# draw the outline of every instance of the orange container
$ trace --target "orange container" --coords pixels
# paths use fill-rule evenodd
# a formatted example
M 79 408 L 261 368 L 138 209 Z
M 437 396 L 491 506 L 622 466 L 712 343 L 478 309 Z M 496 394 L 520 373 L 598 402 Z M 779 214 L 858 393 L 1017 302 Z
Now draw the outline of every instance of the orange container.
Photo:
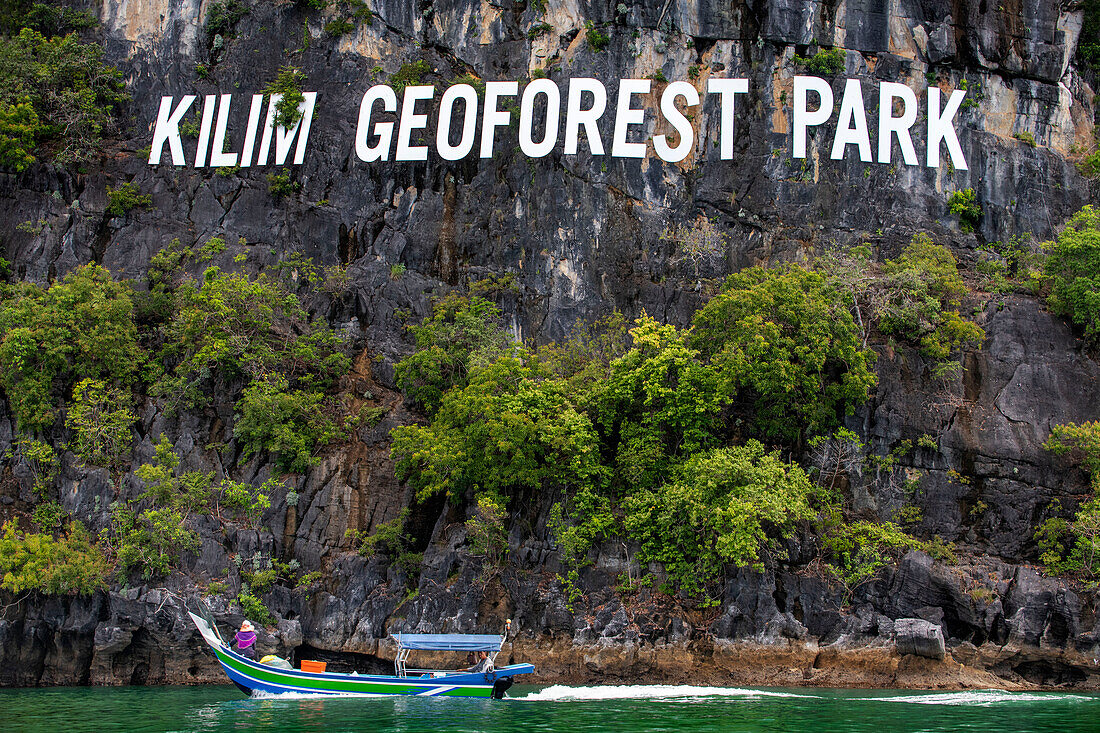
M 326 671 L 326 662 L 321 662 L 309 660 L 301 660 L 301 670 L 306 672 L 323 673 Z

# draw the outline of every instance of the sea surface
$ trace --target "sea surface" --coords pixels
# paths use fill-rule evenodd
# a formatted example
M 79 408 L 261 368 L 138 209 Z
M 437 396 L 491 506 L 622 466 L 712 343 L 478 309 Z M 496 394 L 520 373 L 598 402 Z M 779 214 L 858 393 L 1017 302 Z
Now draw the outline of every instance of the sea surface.
M 245 697 L 233 687 L 56 688 L 0 691 L 3 730 L 32 733 L 125 731 L 142 732 L 229 732 L 260 731 L 336 733 L 343 731 L 566 731 L 574 733 L 585 731 L 802 731 L 822 733 L 833 731 L 1001 731 L 1017 733 L 1024 731 L 1100 731 L 1100 695 L 1053 693 L 1012 693 L 999 691 L 927 692 L 878 690 L 772 689 L 656 685 L 516 687 L 504 701 L 398 697 L 370 698 Z

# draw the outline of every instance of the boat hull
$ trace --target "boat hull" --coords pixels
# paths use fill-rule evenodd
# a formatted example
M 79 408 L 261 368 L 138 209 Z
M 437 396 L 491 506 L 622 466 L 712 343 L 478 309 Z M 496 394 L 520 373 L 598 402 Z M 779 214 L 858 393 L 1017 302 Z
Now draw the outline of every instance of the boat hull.
M 488 673 L 457 672 L 440 676 L 398 676 L 318 673 L 267 666 L 242 656 L 233 651 L 218 638 L 207 623 L 194 614 L 190 614 L 200 632 L 231 681 L 246 694 L 256 693 L 337 696 L 380 696 L 403 695 L 407 696 L 487 698 L 493 697 L 496 689 L 498 698 L 509 685 L 514 675 L 531 673 L 535 669 L 529 664 L 510 665 Z
M 270 694 L 310 694 L 332 696 L 374 696 L 397 695 L 488 698 L 492 696 L 496 675 L 491 680 L 482 675 L 480 684 L 465 680 L 471 675 L 462 675 L 458 680 L 447 677 L 434 678 L 336 674 L 332 673 L 313 673 L 275 668 L 253 662 L 227 649 L 214 647 L 213 651 L 228 676 L 239 688 L 250 693 L 260 692 Z

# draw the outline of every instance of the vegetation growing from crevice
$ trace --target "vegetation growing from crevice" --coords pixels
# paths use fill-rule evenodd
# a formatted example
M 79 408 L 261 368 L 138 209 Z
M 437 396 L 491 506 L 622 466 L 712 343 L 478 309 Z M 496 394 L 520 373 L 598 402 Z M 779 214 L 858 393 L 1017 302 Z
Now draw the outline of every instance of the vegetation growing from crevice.
M 302 119 L 303 113 L 300 108 L 305 100 L 302 85 L 305 80 L 305 75 L 298 69 L 290 65 L 282 67 L 274 80 L 263 89 L 263 94 L 280 97 L 275 105 L 275 113 L 272 124 L 288 129 L 293 128 Z
M 400 97 L 407 86 L 414 86 L 420 84 L 424 76 L 432 71 L 431 67 L 426 60 L 420 59 L 413 62 L 405 63 L 389 78 L 388 83 L 394 90 L 396 94 Z
M 103 50 L 99 45 L 82 42 L 76 32 L 51 38 L 32 28 L 22 28 L 17 34 L 0 37 L 0 100 L 0 163 L 22 169 L 36 160 L 51 160 L 61 165 L 90 161 L 101 152 L 105 138 L 117 130 L 119 109 L 126 100 L 121 73 L 102 62 Z
M 1048 302 L 1054 312 L 1068 317 L 1074 324 L 1083 329 L 1086 341 L 1093 347 L 1100 342 L 1100 213 L 1091 206 L 1086 206 L 1071 218 L 1055 241 L 1043 243 L 1043 248 L 1047 255 L 1044 267 L 1044 278 L 1050 289 Z
M 21 430 L 31 431 L 49 426 L 57 416 L 57 405 L 67 399 L 75 382 L 84 379 L 96 379 L 118 388 L 126 388 L 133 383 L 144 360 L 139 344 L 130 289 L 114 281 L 106 269 L 97 265 L 86 265 L 69 274 L 61 281 L 46 289 L 25 283 L 18 286 L 13 297 L 0 304 L 0 380 Z
M 844 71 L 846 55 L 842 48 L 819 49 L 812 57 L 801 57 L 796 54 L 793 58 L 794 63 L 802 67 L 807 72 L 814 75 L 826 77 L 839 75 Z
M 980 225 L 983 212 L 981 206 L 977 202 L 975 191 L 971 188 L 953 192 L 948 201 L 949 212 L 958 218 L 961 231 L 965 233 L 971 233 L 976 231 Z

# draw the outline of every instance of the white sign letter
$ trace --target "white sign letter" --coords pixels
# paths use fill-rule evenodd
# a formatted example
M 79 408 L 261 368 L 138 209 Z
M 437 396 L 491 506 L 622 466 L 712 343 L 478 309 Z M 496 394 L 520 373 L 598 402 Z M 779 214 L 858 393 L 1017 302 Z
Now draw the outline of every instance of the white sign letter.
M 436 139 L 436 147 L 441 157 L 445 160 L 451 161 L 463 159 L 472 149 L 476 132 L 476 120 L 478 103 L 476 90 L 467 83 L 450 86 L 443 94 L 440 105 Z M 461 137 L 458 145 L 451 147 L 450 142 L 450 127 L 454 104 L 460 98 L 464 100 L 465 107 Z
M 371 87 L 364 95 L 361 104 L 355 139 L 355 148 L 357 157 L 364 162 L 371 162 L 377 160 L 388 161 L 394 123 L 390 122 L 380 122 L 375 124 L 372 131 L 370 125 L 373 106 L 376 101 L 383 101 L 383 112 L 395 112 L 397 103 L 396 94 L 389 85 L 377 85 Z M 379 141 L 373 146 L 368 145 L 370 134 L 378 135 Z
M 648 94 L 651 87 L 651 79 L 622 79 L 620 81 L 612 148 L 612 157 L 622 157 L 645 158 L 646 144 L 638 142 L 632 143 L 626 142 L 629 125 L 644 123 L 645 108 L 635 109 L 631 108 L 631 98 L 636 94 Z
M 735 94 L 748 92 L 748 79 L 709 79 L 707 88 L 709 94 L 719 94 L 720 104 L 720 116 L 719 120 L 720 134 L 720 149 L 721 159 L 728 160 L 733 158 L 734 144 L 734 130 Z
M 428 114 L 415 114 L 416 101 L 433 99 L 434 93 L 434 86 L 407 86 L 404 91 L 404 95 L 399 127 L 395 160 L 400 161 L 427 160 L 428 146 L 409 146 L 410 135 L 412 130 L 427 127 Z
M 250 167 L 252 163 L 252 157 L 255 144 L 256 133 L 262 110 L 263 95 L 253 95 L 247 126 L 246 135 L 241 155 L 240 164 L 241 167 Z
M 188 95 L 181 98 L 179 105 L 173 111 L 172 106 L 173 97 L 166 96 L 162 98 L 154 131 L 148 164 L 159 164 L 162 156 L 164 142 L 169 142 L 173 165 L 180 166 L 186 164 L 179 129 L 179 123 L 186 114 L 197 97 L 193 95 Z
M 954 90 L 941 114 L 940 107 L 940 90 L 936 87 L 928 87 L 928 124 L 927 141 L 928 145 L 926 163 L 927 167 L 939 167 L 940 141 L 946 142 L 953 166 L 958 170 L 969 170 L 952 123 L 954 118 L 965 96 L 965 92 L 961 90 Z
M 509 125 L 510 120 L 510 112 L 497 110 L 497 99 L 502 96 L 513 96 L 518 94 L 518 82 L 512 81 L 510 82 L 487 82 L 485 86 L 485 106 L 480 151 L 480 158 L 492 158 L 496 127 Z
M 669 146 L 665 134 L 655 136 L 653 142 L 655 151 L 662 160 L 669 162 L 679 162 L 690 154 L 694 146 L 694 131 L 689 121 L 675 105 L 676 97 L 683 97 L 689 107 L 699 105 L 699 93 L 691 83 L 681 81 L 669 84 L 664 91 L 661 100 L 661 112 L 677 132 L 679 139 L 676 147 Z
M 808 127 L 824 124 L 831 117 L 833 104 L 833 95 L 829 83 L 820 77 L 810 76 L 794 76 L 793 142 L 792 158 L 806 158 L 806 135 Z M 807 111 L 807 99 L 809 90 L 816 92 L 819 97 L 819 108 L 812 113 Z
M 831 158 L 835 160 L 842 159 L 847 145 L 854 144 L 858 146 L 860 161 L 865 162 L 872 162 L 872 156 L 865 110 L 862 94 L 861 84 L 858 79 L 847 79 L 831 153 Z
M 878 163 L 890 163 L 892 155 L 892 136 L 896 134 L 905 165 L 914 166 L 918 164 L 916 154 L 909 130 L 917 119 L 917 101 L 914 92 L 904 84 L 883 81 L 880 86 L 878 142 Z M 893 104 L 895 99 L 901 99 L 903 103 L 902 116 L 893 118 Z
M 216 97 L 215 95 L 205 95 L 203 110 L 200 126 L 200 132 L 198 140 L 194 165 L 197 168 L 205 166 L 207 155 Z
M 583 125 L 592 155 L 604 155 L 604 150 L 597 122 L 606 110 L 607 100 L 606 88 L 599 80 L 592 78 L 572 78 L 569 83 L 564 151 L 565 154 L 573 155 L 577 153 L 578 147 L 579 129 Z M 593 95 L 593 105 L 588 109 L 581 109 L 581 94 L 587 91 Z
M 216 124 L 210 161 L 211 167 L 234 167 L 237 163 L 237 153 L 224 153 L 225 137 L 227 128 L 232 96 L 231 94 L 223 94 L 219 103 L 217 123 Z
M 560 89 L 551 79 L 537 79 L 527 85 L 522 96 L 519 129 L 519 141 L 522 152 L 529 157 L 540 158 L 549 154 L 557 142 L 559 131 L 560 105 Z M 547 101 L 547 105 L 544 138 L 541 142 L 535 143 L 532 138 L 533 133 L 534 101 L 537 94 L 545 94 Z

